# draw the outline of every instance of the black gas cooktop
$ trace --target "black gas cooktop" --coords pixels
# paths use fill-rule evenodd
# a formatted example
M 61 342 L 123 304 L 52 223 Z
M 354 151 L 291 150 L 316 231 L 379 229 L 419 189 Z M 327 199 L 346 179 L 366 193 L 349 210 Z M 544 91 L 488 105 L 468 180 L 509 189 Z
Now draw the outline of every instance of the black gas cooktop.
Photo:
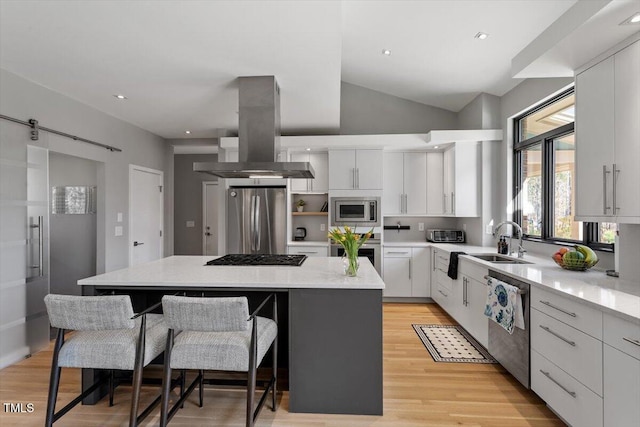
M 307 257 L 306 255 L 289 255 L 267 254 L 229 254 L 207 262 L 206 265 L 220 265 L 243 266 L 299 266 L 304 262 Z

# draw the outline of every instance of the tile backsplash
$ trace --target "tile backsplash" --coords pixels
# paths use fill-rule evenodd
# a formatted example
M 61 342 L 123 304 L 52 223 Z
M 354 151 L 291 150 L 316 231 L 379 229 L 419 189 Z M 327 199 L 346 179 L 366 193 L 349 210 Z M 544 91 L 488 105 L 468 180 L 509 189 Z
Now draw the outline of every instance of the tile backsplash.
M 426 241 L 426 231 L 429 229 L 457 229 L 457 218 L 435 217 L 403 217 L 384 217 L 384 226 L 397 226 L 398 222 L 402 226 L 410 226 L 409 230 L 383 230 L 384 242 L 422 242 Z M 424 231 L 419 231 L 419 223 L 424 223 Z

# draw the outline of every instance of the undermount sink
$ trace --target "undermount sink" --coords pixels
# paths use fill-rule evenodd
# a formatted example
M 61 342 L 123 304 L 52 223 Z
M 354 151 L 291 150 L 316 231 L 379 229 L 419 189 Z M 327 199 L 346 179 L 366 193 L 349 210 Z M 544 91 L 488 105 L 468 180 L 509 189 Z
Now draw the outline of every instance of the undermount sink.
M 493 263 L 500 264 L 532 264 L 531 262 L 525 261 L 521 259 L 513 258 L 508 256 L 497 254 L 470 254 L 470 256 L 486 261 Z

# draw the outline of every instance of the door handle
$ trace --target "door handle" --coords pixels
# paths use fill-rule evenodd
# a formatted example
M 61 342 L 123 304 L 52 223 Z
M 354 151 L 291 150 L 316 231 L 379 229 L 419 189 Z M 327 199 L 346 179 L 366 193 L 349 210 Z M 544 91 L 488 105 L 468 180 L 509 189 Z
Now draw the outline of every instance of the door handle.
M 359 188 L 359 168 L 356 168 L 356 179 L 357 187 L 355 188 Z
M 140 246 L 145 244 L 142 242 L 134 241 L 133 244 L 134 247 Z
M 211 236 L 212 234 L 213 233 L 207 232 L 205 232 L 205 236 Z
M 454 213 L 455 212 L 454 205 L 454 192 L 451 192 L 451 213 Z
M 33 224 L 29 227 L 38 229 L 38 255 L 39 261 L 37 265 L 31 265 L 30 268 L 34 269 L 38 269 L 38 276 L 44 276 L 44 266 L 43 264 L 44 260 L 43 247 L 44 249 L 43 242 L 44 233 L 43 226 L 43 216 L 38 216 L 38 221 L 37 225 Z

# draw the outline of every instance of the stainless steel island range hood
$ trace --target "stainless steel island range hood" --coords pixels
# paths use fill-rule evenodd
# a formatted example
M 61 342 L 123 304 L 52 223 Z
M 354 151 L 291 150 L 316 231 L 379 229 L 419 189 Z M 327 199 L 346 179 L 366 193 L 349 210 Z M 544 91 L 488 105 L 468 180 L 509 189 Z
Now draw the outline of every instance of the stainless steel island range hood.
M 194 162 L 194 171 L 205 173 L 222 178 L 314 178 L 315 173 L 309 162 L 276 162 L 280 147 L 280 107 L 279 88 L 274 76 L 257 76 L 255 77 L 239 77 L 239 162 Z

